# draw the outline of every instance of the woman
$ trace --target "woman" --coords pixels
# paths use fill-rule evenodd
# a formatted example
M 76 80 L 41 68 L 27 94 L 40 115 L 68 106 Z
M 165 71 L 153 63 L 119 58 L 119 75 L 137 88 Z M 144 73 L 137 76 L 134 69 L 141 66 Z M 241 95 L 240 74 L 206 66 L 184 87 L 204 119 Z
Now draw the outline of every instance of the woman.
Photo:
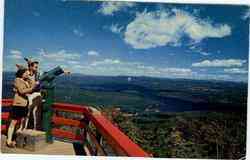
M 35 84 L 30 83 L 29 79 L 28 81 L 29 73 L 28 69 L 24 68 L 19 68 L 17 72 L 16 73 L 16 78 L 14 82 L 14 90 L 16 91 L 14 97 L 14 99 L 11 112 L 11 121 L 8 130 L 8 132 L 6 144 L 9 147 L 15 147 L 15 141 L 12 141 L 12 139 L 15 129 L 17 123 L 19 120 L 21 124 L 20 129 L 22 129 L 21 125 L 22 126 L 23 126 L 24 120 L 27 115 L 28 109 L 28 104 L 27 95 L 31 93 L 32 93 L 36 86 Z

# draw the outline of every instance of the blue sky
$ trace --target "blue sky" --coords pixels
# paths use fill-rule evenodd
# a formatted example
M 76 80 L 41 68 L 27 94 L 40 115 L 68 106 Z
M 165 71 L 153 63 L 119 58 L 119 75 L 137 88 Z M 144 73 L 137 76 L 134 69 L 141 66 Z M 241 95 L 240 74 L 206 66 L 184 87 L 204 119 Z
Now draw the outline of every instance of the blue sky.
M 40 70 L 45 71 L 58 65 L 70 70 L 74 73 L 79 73 L 91 75 L 107 75 L 114 76 L 118 75 L 163 77 L 170 78 L 211 79 L 234 81 L 247 81 L 248 73 L 248 67 L 249 23 L 250 9 L 246 6 L 214 5 L 187 5 L 159 3 L 119 2 L 94 2 L 80 1 L 54 0 L 33 1 L 29 0 L 21 1 L 15 0 L 5 1 L 4 52 L 3 63 L 5 71 L 16 71 L 15 64 L 25 64 L 23 57 L 27 57 L 40 61 Z

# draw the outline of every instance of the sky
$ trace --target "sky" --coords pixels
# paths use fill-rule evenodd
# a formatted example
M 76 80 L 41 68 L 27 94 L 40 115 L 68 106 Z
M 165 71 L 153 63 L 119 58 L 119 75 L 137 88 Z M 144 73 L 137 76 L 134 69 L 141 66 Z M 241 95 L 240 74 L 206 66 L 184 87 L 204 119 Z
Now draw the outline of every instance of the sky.
M 40 71 L 47 71 L 59 65 L 73 73 L 79 73 L 87 75 L 93 75 L 116 76 L 122 75 L 127 76 L 145 76 L 167 78 L 207 79 L 233 81 L 248 81 L 249 27 L 250 11 L 249 7 L 241 5 L 209 5 L 130 2 L 75 1 L 63 0 L 43 0 L 38 1 L 28 0 L 23 1 L 17 0 L 7 0 L 5 4 L 4 35 L 4 43 L 3 66 L 4 71 L 16 71 L 15 64 L 26 64 L 22 57 L 27 57 L 40 62 Z

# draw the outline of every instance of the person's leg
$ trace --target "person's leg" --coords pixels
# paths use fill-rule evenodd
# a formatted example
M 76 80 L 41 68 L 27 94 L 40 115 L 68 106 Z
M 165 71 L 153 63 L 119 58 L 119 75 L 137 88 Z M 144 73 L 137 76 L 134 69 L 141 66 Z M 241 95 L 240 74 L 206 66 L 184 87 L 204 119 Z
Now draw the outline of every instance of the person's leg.
M 16 124 L 17 124 L 17 120 L 11 120 L 11 122 L 8 129 L 7 138 L 7 143 L 10 144 L 12 143 L 12 139 L 14 132 Z
M 24 123 L 26 123 L 29 112 L 29 109 L 26 107 L 19 107 L 19 114 L 18 116 L 21 120 L 20 121 L 20 126 L 17 132 L 21 132 L 25 127 L 26 124 Z
M 28 106 L 31 106 L 33 102 L 33 98 L 32 94 L 28 94 L 30 95 L 27 95 L 28 101 Z
M 22 119 L 21 117 L 20 126 L 16 132 L 19 133 L 25 128 L 25 123 L 24 125 L 25 121 L 26 118 L 23 117 Z
M 30 116 L 32 109 L 32 107 L 30 105 L 28 108 L 28 113 L 26 117 L 25 118 L 25 122 L 24 129 L 27 129 L 28 128 L 28 124 L 29 122 Z
M 11 140 L 13 140 L 16 130 L 17 123 L 19 118 L 18 117 L 18 108 L 16 106 L 12 106 L 11 108 L 10 115 L 10 123 L 8 127 L 7 135 L 7 139 L 6 141 L 7 145 L 11 145 L 11 146 L 15 143 Z
M 41 102 L 41 93 L 40 92 L 36 92 L 32 93 L 32 94 L 27 97 L 29 97 L 29 101 L 33 101 L 30 104 L 32 105 L 28 105 L 33 109 L 31 109 L 29 118 L 32 118 L 33 122 L 33 124 L 32 128 L 35 129 L 40 129 L 41 131 L 41 127 L 39 127 L 39 124 L 40 120 L 39 120 L 41 117 L 38 112 L 40 108 Z M 32 107 L 30 106 L 33 105 Z
M 41 97 L 37 97 L 34 102 L 36 105 L 35 113 L 34 114 L 35 120 L 34 120 L 36 123 L 36 129 L 39 130 L 43 130 L 42 125 L 42 111 L 43 113 L 42 108 L 42 97 L 40 96 Z
M 34 125 L 33 129 L 36 130 L 37 128 L 37 113 L 36 115 L 38 106 L 35 106 L 33 109 L 33 119 Z

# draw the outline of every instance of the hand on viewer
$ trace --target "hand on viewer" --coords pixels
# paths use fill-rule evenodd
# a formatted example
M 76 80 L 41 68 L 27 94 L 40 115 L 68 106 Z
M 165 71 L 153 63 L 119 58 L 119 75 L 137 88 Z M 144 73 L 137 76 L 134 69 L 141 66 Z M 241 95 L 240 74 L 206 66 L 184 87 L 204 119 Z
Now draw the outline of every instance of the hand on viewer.
M 70 73 L 70 71 L 66 69 L 63 70 L 65 75 L 71 74 Z

